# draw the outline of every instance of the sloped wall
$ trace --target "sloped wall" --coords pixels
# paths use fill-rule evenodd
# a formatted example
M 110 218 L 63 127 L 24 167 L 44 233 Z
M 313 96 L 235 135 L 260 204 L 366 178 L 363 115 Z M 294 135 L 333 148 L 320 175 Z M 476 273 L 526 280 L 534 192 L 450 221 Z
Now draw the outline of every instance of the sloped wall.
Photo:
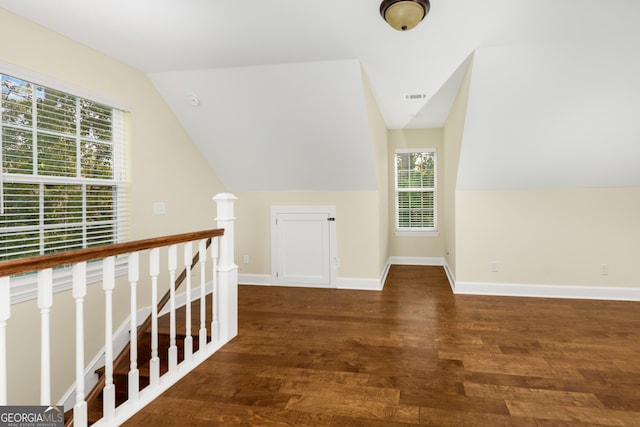
M 281 191 L 368 191 L 376 189 L 376 177 L 363 90 L 361 64 L 357 59 L 350 59 L 228 68 L 185 70 L 149 74 L 151 79 L 213 169 L 230 192 Z M 196 95 L 201 102 L 194 107 L 188 101 L 188 95 Z
M 595 40 L 503 46 L 476 49 L 457 184 L 459 189 L 558 188 L 640 186 L 640 169 L 636 165 L 640 155 L 640 122 L 637 117 L 640 106 L 640 60 L 636 53 L 640 47 L 640 41 L 631 39 Z
M 466 114 L 471 75 L 473 68 L 473 61 L 471 60 L 463 81 L 447 118 L 443 131 L 443 160 L 444 176 L 443 191 L 441 203 L 443 207 L 443 225 L 442 230 L 444 234 L 444 256 L 448 269 L 455 279 L 456 273 L 456 191 L 458 168 Z
M 57 34 L 0 9 L 0 50 L 4 62 L 90 93 L 117 100 L 130 107 L 131 119 L 131 144 L 129 148 L 130 172 L 130 202 L 131 240 L 215 227 L 216 206 L 210 198 L 224 188 L 146 76 L 142 73 Z M 39 366 L 39 318 L 35 300 L 12 306 L 12 317 L 9 321 L 8 334 L 10 353 L 8 359 L 9 385 L 9 404 L 38 404 L 39 398 L 39 372 L 33 366 Z M 69 291 L 55 295 L 52 316 L 52 352 L 53 362 L 52 397 L 57 400 L 74 381 L 74 358 L 69 356 L 74 343 L 74 303 Z M 103 307 L 99 283 L 89 287 L 86 303 L 86 317 L 93 319 L 85 324 L 86 347 L 85 358 L 88 362 L 104 344 Z M 128 313 L 129 302 L 127 287 L 118 285 L 114 295 L 114 327 L 118 327 Z M 143 282 L 139 286 L 139 304 L 148 306 L 150 299 L 150 289 Z M 166 202 L 167 215 L 153 216 L 153 201 Z
M 275 205 L 296 206 L 323 205 L 336 206 L 337 255 L 340 261 L 337 271 L 338 283 L 342 279 L 363 279 L 371 283 L 379 281 L 388 258 L 387 172 L 388 168 L 386 128 L 375 100 L 370 90 L 365 73 L 361 70 L 356 87 L 351 89 L 358 97 L 350 103 L 358 106 L 353 115 L 364 118 L 349 124 L 366 137 L 367 144 L 363 147 L 361 142 L 344 140 L 343 144 L 355 144 L 347 150 L 356 149 L 374 173 L 371 184 L 376 190 L 348 191 L 336 191 L 330 183 L 336 178 L 331 176 L 334 170 L 331 164 L 325 163 L 323 167 L 326 178 L 315 183 L 321 190 L 306 189 L 309 191 L 285 191 L 289 186 L 282 187 L 282 191 L 245 191 L 237 193 L 239 199 L 236 205 L 237 226 L 236 231 L 236 259 L 241 260 L 244 255 L 249 255 L 250 262 L 244 265 L 238 260 L 240 277 L 249 280 L 269 280 L 271 273 L 270 207 Z M 321 114 L 311 118 L 316 122 L 316 126 L 330 128 L 335 125 Z M 312 150 L 302 157 L 311 163 L 322 163 L 321 159 L 314 158 Z M 348 179 L 342 179 L 344 188 L 348 189 L 354 187 Z M 362 169 L 356 166 L 350 173 L 357 176 Z M 308 144 L 314 141 L 311 134 Z M 287 180 L 296 180 L 291 175 Z M 361 177 L 353 176 L 356 181 Z M 314 149 L 323 149 L 321 145 Z M 340 156 L 339 151 L 333 155 Z M 293 186 L 300 184 L 293 182 Z
M 387 234 L 389 228 L 393 222 L 393 218 L 389 213 L 388 208 L 390 200 L 388 191 L 390 184 L 388 178 L 388 173 L 390 166 L 388 155 L 388 138 L 387 129 L 378 105 L 372 91 L 366 74 L 363 69 L 362 74 L 363 93 L 364 95 L 369 127 L 369 132 L 376 173 L 378 201 L 378 229 L 379 249 L 377 267 L 381 274 L 390 255 L 389 248 L 389 240 Z
M 636 116 L 640 108 L 640 61 L 630 53 L 638 48 L 636 40 L 605 40 L 574 43 L 524 45 L 478 49 L 475 54 L 457 181 L 455 205 L 455 274 L 457 284 L 463 284 L 466 291 L 481 293 L 493 284 L 504 285 L 498 293 L 515 291 L 531 285 L 553 285 L 563 287 L 559 294 L 588 297 L 596 288 L 611 289 L 597 294 L 602 297 L 639 296 L 638 292 L 626 292 L 628 288 L 640 288 L 640 273 L 636 268 L 640 255 L 640 168 L 636 167 L 640 156 L 640 126 Z

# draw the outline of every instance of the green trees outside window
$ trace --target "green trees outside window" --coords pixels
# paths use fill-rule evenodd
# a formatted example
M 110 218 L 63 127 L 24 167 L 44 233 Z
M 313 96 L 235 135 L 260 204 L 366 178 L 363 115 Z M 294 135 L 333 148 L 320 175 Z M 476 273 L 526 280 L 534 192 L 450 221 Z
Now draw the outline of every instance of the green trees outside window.
M 0 131 L 2 178 L 2 212 L 0 216 L 0 261 L 114 243 L 118 236 L 118 208 L 119 192 L 123 190 L 118 174 L 122 139 L 121 112 L 105 105 L 6 75 L 0 75 L 2 86 Z
M 407 151 L 397 151 L 395 155 L 396 197 L 396 230 L 414 230 L 429 231 L 436 230 L 436 151 Z

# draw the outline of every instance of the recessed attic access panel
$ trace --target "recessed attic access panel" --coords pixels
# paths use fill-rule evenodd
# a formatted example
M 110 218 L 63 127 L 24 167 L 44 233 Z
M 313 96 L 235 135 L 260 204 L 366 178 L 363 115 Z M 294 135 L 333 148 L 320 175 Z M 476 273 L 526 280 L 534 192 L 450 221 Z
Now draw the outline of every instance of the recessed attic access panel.
M 273 206 L 271 213 L 272 220 L 271 233 L 272 284 L 279 285 L 310 287 L 334 287 L 336 274 L 335 215 L 335 207 L 329 206 Z

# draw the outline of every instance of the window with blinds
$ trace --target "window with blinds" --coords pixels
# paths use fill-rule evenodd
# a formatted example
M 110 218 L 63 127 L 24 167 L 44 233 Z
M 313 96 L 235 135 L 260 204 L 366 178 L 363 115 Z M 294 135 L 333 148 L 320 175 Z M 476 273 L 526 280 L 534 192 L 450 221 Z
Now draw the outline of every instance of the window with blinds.
M 435 149 L 422 149 L 420 150 L 396 150 L 395 155 L 395 181 L 396 203 L 396 231 L 430 232 L 437 231 L 436 202 L 436 154 Z
M 124 112 L 93 101 L 1 73 L 1 91 L 0 151 L 2 170 L 0 177 L 0 261 L 110 244 L 122 240 L 125 227 L 126 196 L 123 175 Z

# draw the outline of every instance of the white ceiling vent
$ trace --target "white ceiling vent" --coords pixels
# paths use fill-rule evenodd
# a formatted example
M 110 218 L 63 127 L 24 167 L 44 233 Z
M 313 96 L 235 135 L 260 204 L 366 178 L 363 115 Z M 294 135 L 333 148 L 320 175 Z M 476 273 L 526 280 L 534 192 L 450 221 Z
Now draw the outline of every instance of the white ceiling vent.
M 405 94 L 404 97 L 405 100 L 419 100 L 424 99 L 428 96 L 424 93 L 418 93 L 414 94 Z

